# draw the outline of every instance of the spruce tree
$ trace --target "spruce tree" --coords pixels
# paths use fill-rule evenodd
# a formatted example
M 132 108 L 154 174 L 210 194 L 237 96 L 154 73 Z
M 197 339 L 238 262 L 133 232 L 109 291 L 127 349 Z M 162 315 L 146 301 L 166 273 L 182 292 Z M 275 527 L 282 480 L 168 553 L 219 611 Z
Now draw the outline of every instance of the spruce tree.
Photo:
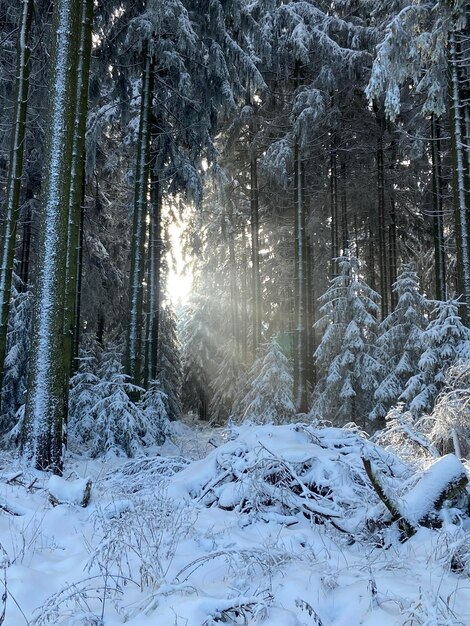
M 292 368 L 287 358 L 283 353 L 275 338 L 265 347 L 265 353 L 256 360 L 252 370 L 258 372 L 251 382 L 248 392 L 242 401 L 244 409 L 243 419 L 262 424 L 282 424 L 290 422 L 295 418 L 296 412 L 293 393 L 293 383 Z
M 439 302 L 434 312 L 434 317 L 423 333 L 422 340 L 423 351 L 418 363 L 418 372 L 409 379 L 400 399 L 406 402 L 411 413 L 416 417 L 420 416 L 422 413 L 431 411 L 438 395 L 445 383 L 446 373 L 449 368 L 455 365 L 458 360 L 470 358 L 470 329 L 463 324 L 459 312 L 459 302 L 453 299 L 443 302 Z
M 322 316 L 315 325 L 317 329 L 325 332 L 315 353 L 315 357 L 320 376 L 311 412 L 313 416 L 341 425 L 354 420 L 365 426 L 372 407 L 373 396 L 380 374 L 380 365 L 376 342 L 380 296 L 363 281 L 360 275 L 360 268 L 358 259 L 348 254 L 337 259 L 339 275 L 331 280 L 329 289 L 320 297 Z
M 380 360 L 382 364 L 382 377 L 379 385 L 374 394 L 376 405 L 371 414 L 371 419 L 383 419 L 401 395 L 409 378 L 415 374 L 418 368 L 418 363 L 423 350 L 423 333 L 427 324 L 427 315 L 431 304 L 419 291 L 418 277 L 412 265 L 406 265 L 394 286 L 394 291 L 397 297 L 397 304 L 394 310 L 380 324 L 377 344 L 380 349 Z

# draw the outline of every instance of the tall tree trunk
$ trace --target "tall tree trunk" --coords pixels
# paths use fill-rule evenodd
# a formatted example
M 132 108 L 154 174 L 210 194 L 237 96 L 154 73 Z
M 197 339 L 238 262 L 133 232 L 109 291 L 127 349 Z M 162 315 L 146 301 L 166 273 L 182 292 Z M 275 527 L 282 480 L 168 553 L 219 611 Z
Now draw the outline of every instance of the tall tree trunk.
M 81 328 L 81 306 L 82 286 L 83 272 L 82 274 L 83 262 L 84 223 L 85 211 L 85 176 L 83 176 L 82 183 L 83 192 L 82 193 L 82 199 L 80 208 L 79 229 L 77 248 L 75 290 L 75 297 L 73 309 L 74 313 L 73 328 L 73 342 L 72 375 L 78 371 L 79 363 L 79 355 Z
M 248 266 L 247 249 L 247 241 L 245 225 L 242 223 L 242 239 L 241 244 L 242 248 L 241 261 L 242 266 L 241 277 L 242 282 L 241 287 L 242 294 L 241 295 L 241 347 L 242 359 L 244 364 L 248 364 L 248 289 L 247 270 Z
M 149 184 L 149 171 L 152 105 L 153 99 L 154 67 L 150 52 L 147 50 L 144 57 L 144 66 L 142 78 L 141 104 L 135 177 L 134 206 L 134 215 L 131 252 L 129 321 L 128 319 L 126 354 L 126 373 L 134 384 L 141 385 L 143 371 L 142 356 L 143 300 L 143 284 L 145 269 L 145 240 L 147 209 L 147 199 Z
M 337 275 L 337 262 L 336 260 L 339 256 L 339 232 L 338 199 L 338 182 L 337 159 L 336 138 L 335 133 L 332 133 L 330 149 L 330 198 L 331 220 L 331 262 L 330 279 Z
M 16 93 L 10 152 L 10 158 L 7 179 L 6 192 L 6 200 L 2 228 L 2 242 L 0 270 L 0 389 L 1 391 L 4 374 L 4 362 L 6 353 L 7 331 L 10 303 L 10 297 L 17 224 L 20 207 L 21 185 L 23 170 L 23 161 L 25 138 L 29 82 L 30 60 L 31 51 L 29 45 L 29 38 L 33 9 L 33 0 L 22 0 L 17 49 L 16 78 Z
M 76 26 L 80 18 L 81 0 L 58 0 L 54 3 L 51 50 L 50 93 L 42 182 L 41 214 L 37 260 L 37 273 L 33 314 L 28 389 L 22 435 L 22 449 L 33 461 L 36 467 L 60 473 L 62 469 L 62 429 L 66 407 L 64 380 L 66 373 L 63 351 L 63 330 L 65 295 L 65 261 L 67 249 L 67 209 L 70 195 L 70 175 L 73 145 L 75 104 L 75 82 L 77 71 L 79 38 Z
M 250 182 L 251 234 L 252 287 L 252 316 L 253 324 L 252 331 L 253 355 L 255 359 L 258 348 L 261 341 L 262 309 L 261 280 L 260 275 L 259 232 L 259 199 L 258 166 L 256 150 L 254 143 L 254 139 L 256 132 L 254 121 L 251 125 L 251 132 L 252 140 L 250 148 Z
M 383 320 L 388 314 L 388 290 L 387 269 L 386 246 L 386 231 L 385 208 L 385 181 L 384 160 L 383 137 L 382 128 L 377 143 L 376 159 L 377 157 L 377 182 L 378 204 L 378 249 L 380 277 L 381 311 Z M 381 118 L 378 123 L 382 123 Z
M 459 64 L 459 52 L 457 48 L 456 34 L 451 32 L 449 38 L 450 84 L 450 116 L 453 169 L 454 207 L 457 256 L 457 286 L 462 298 L 462 317 L 467 325 L 470 320 L 470 250 L 469 231 L 470 219 L 468 198 L 469 184 L 469 177 L 467 153 L 464 146 L 465 136 L 464 120 L 467 103 L 462 101 L 460 85 L 461 80 L 459 74 L 461 68 Z
M 308 310 L 307 301 L 307 253 L 306 230 L 306 214 L 304 196 L 304 166 L 300 147 L 296 141 L 294 152 L 295 166 L 294 174 L 295 230 L 295 266 L 294 289 L 295 339 L 294 382 L 294 395 L 298 412 L 307 412 L 308 406 L 307 369 L 308 369 L 307 358 L 308 341 L 307 332 L 307 314 Z
M 389 182 L 389 195 L 390 203 L 388 233 L 388 266 L 389 292 L 391 309 L 394 310 L 398 301 L 398 295 L 394 288 L 397 279 L 398 267 L 397 269 L 398 260 L 397 237 L 397 220 L 396 205 L 394 189 L 394 179 Z M 393 173 L 395 169 L 396 157 L 396 143 L 392 142 L 390 172 Z
M 66 271 L 66 287 L 64 321 L 64 348 L 65 362 L 68 367 L 68 376 L 65 383 L 68 390 L 68 379 L 74 369 L 74 359 L 76 351 L 74 347 L 74 340 L 79 336 L 75 332 L 77 296 L 78 274 L 81 265 L 78 261 L 81 236 L 81 225 L 83 214 L 85 174 L 85 139 L 88 104 L 89 79 L 91 56 L 92 28 L 93 16 L 93 0 L 81 0 L 81 13 L 78 64 L 76 78 L 75 111 L 75 124 L 71 168 L 71 175 L 68 216 Z
M 375 258 L 375 244 L 374 235 L 371 227 L 369 225 L 368 232 L 368 241 L 367 254 L 368 262 L 367 260 L 368 272 L 368 282 L 371 288 L 376 292 L 376 281 Z M 372 220 L 372 216 L 369 216 L 370 220 Z
M 434 245 L 435 273 L 435 293 L 436 299 L 442 301 L 447 299 L 446 274 L 446 258 L 443 217 L 443 187 L 441 157 L 440 123 L 433 114 L 431 120 L 432 147 L 433 199 L 434 212 L 433 217 Z
M 316 369 L 314 355 L 316 349 L 315 332 L 315 311 L 316 297 L 314 281 L 314 250 L 312 240 L 307 235 L 306 240 L 306 246 L 307 262 L 306 266 L 307 276 L 307 307 L 308 307 L 306 319 L 307 319 L 306 327 L 307 335 L 307 380 L 312 389 L 316 382 Z
M 25 198 L 25 202 L 22 213 L 22 236 L 18 275 L 21 282 L 21 290 L 25 292 L 28 290 L 29 279 L 32 226 L 32 210 L 31 206 L 34 196 L 33 190 L 28 186 L 26 190 Z
M 343 157 L 341 160 L 341 220 L 342 246 L 342 253 L 344 254 L 347 249 L 349 249 L 349 234 L 347 212 L 347 203 L 346 180 L 346 164 Z
M 161 219 L 162 199 L 161 188 L 155 168 L 155 159 L 152 159 L 150 171 L 150 210 L 148 256 L 148 270 L 147 287 L 148 291 L 147 308 L 147 327 L 144 386 L 148 387 L 149 382 L 157 378 L 158 368 L 158 349 L 160 314 L 161 278 L 161 265 L 163 249 L 163 242 L 161 232 Z
M 238 307 L 239 297 L 237 279 L 237 268 L 235 250 L 233 215 L 230 215 L 229 224 L 228 240 L 229 252 L 230 278 L 230 290 L 231 312 L 232 335 L 237 349 L 237 353 L 240 354 L 240 349 L 241 339 L 240 335 L 239 312 Z

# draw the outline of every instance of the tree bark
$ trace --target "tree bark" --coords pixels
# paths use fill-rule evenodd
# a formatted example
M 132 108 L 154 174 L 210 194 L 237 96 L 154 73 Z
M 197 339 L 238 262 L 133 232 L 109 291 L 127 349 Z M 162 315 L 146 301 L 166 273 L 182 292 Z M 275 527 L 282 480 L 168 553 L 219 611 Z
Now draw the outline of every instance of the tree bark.
M 452 31 L 449 36 L 450 94 L 450 117 L 453 170 L 454 205 L 457 257 L 457 287 L 462 298 L 461 303 L 461 317 L 467 325 L 470 320 L 470 249 L 469 230 L 470 220 L 468 196 L 469 186 L 469 177 L 467 153 L 464 146 L 465 130 L 464 126 L 466 102 L 462 102 L 460 83 L 459 51 L 457 47 L 456 34 Z
M 384 162 L 383 133 L 382 128 L 377 141 L 376 160 L 377 158 L 377 183 L 378 205 L 378 249 L 380 277 L 381 312 L 383 320 L 387 316 L 389 311 L 388 304 L 388 290 L 387 269 L 386 246 L 386 231 L 385 208 L 385 181 Z M 379 122 L 382 126 L 382 120 L 380 116 Z
M 74 325 L 80 322 L 76 318 L 78 276 L 82 265 L 78 262 L 82 232 L 82 218 L 84 199 L 84 186 L 85 172 L 84 168 L 86 123 L 88 104 L 89 76 L 90 71 L 93 13 L 93 0 L 81 0 L 80 38 L 79 42 L 78 65 L 76 77 L 75 123 L 71 167 L 71 176 L 68 215 L 66 270 L 66 287 L 64 321 L 64 356 L 68 374 L 65 384 L 68 390 L 68 380 L 74 368 L 74 359 L 76 352 L 74 342 L 79 336 L 75 331 Z
M 76 26 L 80 18 L 80 0 L 57 0 L 54 4 L 51 48 L 50 95 L 44 157 L 44 162 L 37 262 L 37 274 L 33 314 L 28 391 L 21 440 L 22 449 L 38 469 L 49 469 L 56 473 L 62 473 L 62 432 L 66 399 L 64 381 L 66 374 L 63 351 L 63 333 L 65 294 L 65 261 L 67 249 L 67 209 L 70 195 L 70 175 L 73 145 L 75 104 L 75 80 L 77 71 L 79 39 Z
M 398 301 L 398 295 L 394 289 L 394 286 L 397 280 L 398 266 L 397 229 L 397 216 L 393 177 L 389 182 L 389 198 L 390 204 L 388 232 L 388 267 L 389 293 L 391 309 L 394 310 Z M 396 145 L 394 141 L 392 142 L 390 171 L 391 175 L 395 170 L 396 156 Z
M 308 337 L 307 332 L 307 315 L 308 311 L 307 298 L 307 252 L 306 229 L 306 216 L 304 196 L 304 166 L 300 147 L 297 142 L 294 149 L 295 168 L 294 174 L 295 230 L 295 261 L 294 294 L 295 336 L 294 383 L 294 394 L 297 411 L 305 413 L 308 409 L 307 364 Z
M 143 283 L 145 271 L 145 243 L 146 221 L 148 205 L 150 146 L 151 130 L 151 118 L 153 98 L 154 68 L 150 52 L 146 50 L 144 57 L 144 63 L 142 79 L 141 104 L 135 177 L 134 206 L 134 215 L 131 254 L 130 285 L 130 300 L 126 352 L 126 373 L 134 384 L 141 385 L 143 372 L 142 354 L 143 302 Z
M 242 239 L 241 243 L 242 249 L 241 261 L 242 265 L 241 276 L 242 283 L 241 288 L 242 293 L 241 296 L 241 345 L 242 359 L 244 364 L 248 364 L 248 290 L 247 269 L 248 265 L 247 250 L 247 241 L 245 225 L 243 223 L 242 228 Z
M 17 48 L 16 81 L 16 93 L 10 152 L 10 158 L 7 179 L 5 208 L 2 229 L 2 242 L 0 272 L 0 391 L 4 375 L 4 362 L 6 353 L 8 320 L 10 307 L 10 300 L 17 222 L 20 209 L 21 185 L 23 170 L 24 151 L 29 83 L 30 60 L 31 52 L 29 45 L 29 39 L 33 10 L 33 0 L 22 0 Z
M 154 168 L 155 163 L 153 158 L 150 170 L 150 210 L 148 256 L 148 270 L 147 287 L 148 291 L 147 310 L 147 329 L 145 365 L 144 387 L 147 388 L 149 383 L 157 378 L 158 366 L 158 349 L 160 313 L 161 279 L 161 265 L 163 249 L 163 242 L 161 232 L 161 217 L 162 201 L 161 186 Z
M 330 153 L 330 199 L 331 221 L 331 262 L 330 279 L 337 275 L 337 264 L 336 260 L 339 256 L 339 245 L 338 192 L 337 152 L 336 147 L 336 137 L 334 131 L 331 138 Z
M 434 244 L 435 274 L 435 298 L 442 301 L 447 299 L 445 246 L 443 216 L 443 187 L 441 157 L 440 123 L 433 114 L 431 117 L 431 130 L 432 140 L 431 145 L 432 161 L 433 203 L 434 207 L 433 222 Z
M 251 128 L 251 132 L 252 140 L 250 148 L 250 197 L 251 219 L 251 250 L 252 272 L 252 314 L 253 324 L 252 331 L 253 357 L 255 358 L 261 341 L 262 309 L 261 283 L 260 274 L 259 237 L 259 198 L 258 167 L 256 150 L 254 144 L 254 137 L 257 130 L 253 122 Z

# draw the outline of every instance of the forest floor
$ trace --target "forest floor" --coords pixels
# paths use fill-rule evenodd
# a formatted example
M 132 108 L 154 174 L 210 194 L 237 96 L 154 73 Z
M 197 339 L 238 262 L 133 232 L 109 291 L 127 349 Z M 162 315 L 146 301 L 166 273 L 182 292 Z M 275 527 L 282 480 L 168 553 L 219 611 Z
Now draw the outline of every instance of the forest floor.
M 5 626 L 33 625 L 112 626 L 125 623 L 140 626 L 209 626 L 219 624 L 266 624 L 270 626 L 325 626 L 470 625 L 470 530 L 468 519 L 456 521 L 451 511 L 440 529 L 421 528 L 407 541 L 401 542 L 393 531 L 368 530 L 364 520 L 377 517 L 380 507 L 362 474 L 358 460 L 366 447 L 376 463 L 390 469 L 388 485 L 413 484 L 413 472 L 419 471 L 390 453 L 368 448 L 357 433 L 327 429 L 321 432 L 293 426 L 240 428 L 237 439 L 220 429 L 189 422 L 173 426 L 172 442 L 164 445 L 157 456 L 135 459 L 87 460 L 69 455 L 63 481 L 22 467 L 12 458 L 0 458 L 0 589 L 6 584 L 7 593 L 0 605 L 0 622 Z M 92 479 L 91 500 L 85 509 L 78 504 L 87 477 Z M 306 494 L 305 485 L 324 481 L 314 496 Z

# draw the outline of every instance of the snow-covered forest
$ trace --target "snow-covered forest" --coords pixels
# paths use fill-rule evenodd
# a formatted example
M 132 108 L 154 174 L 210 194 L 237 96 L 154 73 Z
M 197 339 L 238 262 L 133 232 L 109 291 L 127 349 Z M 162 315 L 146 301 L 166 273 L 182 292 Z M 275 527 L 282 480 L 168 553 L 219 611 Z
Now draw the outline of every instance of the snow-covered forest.
M 0 626 L 230 625 L 305 626 L 470 626 L 470 209 L 470 2 L 455 0 L 0 0 Z

